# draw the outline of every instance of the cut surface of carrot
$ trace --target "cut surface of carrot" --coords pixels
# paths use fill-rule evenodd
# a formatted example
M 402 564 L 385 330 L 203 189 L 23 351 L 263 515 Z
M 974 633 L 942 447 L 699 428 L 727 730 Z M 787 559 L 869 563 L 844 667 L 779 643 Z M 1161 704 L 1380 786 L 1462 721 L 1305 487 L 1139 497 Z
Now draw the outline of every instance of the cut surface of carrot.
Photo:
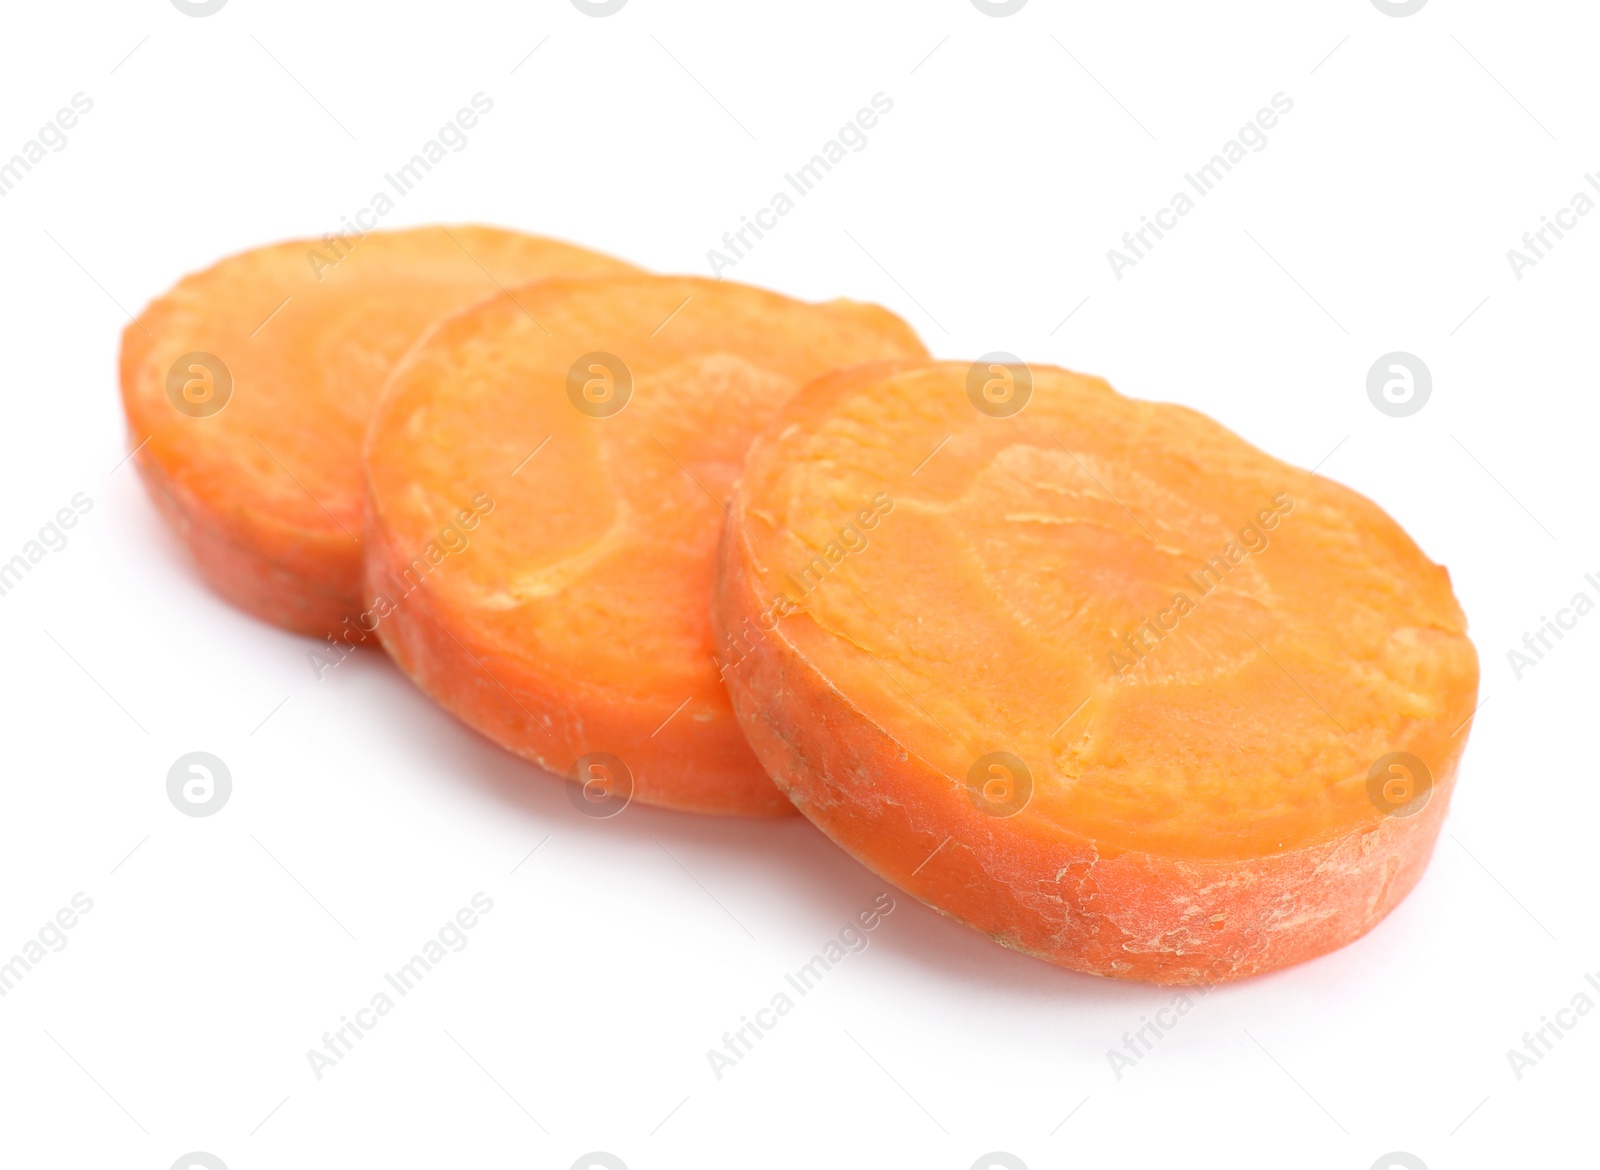
M 712 814 L 782 815 L 794 810 L 767 778 L 738 730 L 715 662 L 709 612 L 715 552 L 726 503 L 751 438 L 801 385 L 828 370 L 869 360 L 926 355 L 910 327 L 880 307 L 844 301 L 810 305 L 746 286 L 689 278 L 628 277 L 522 287 L 446 319 L 401 363 L 377 407 L 366 439 L 368 608 L 361 619 L 424 692 L 494 741 L 580 784 L 600 815 L 625 799 Z
M 1320 955 L 1365 934 L 1414 887 L 1433 849 L 1475 708 L 1479 665 L 1448 578 L 1381 509 L 1353 491 L 1275 460 L 1194 410 L 1126 399 L 1100 380 L 1052 368 L 946 361 L 840 371 L 804 388 L 753 445 L 723 533 L 714 621 L 733 706 L 758 756 L 795 804 L 858 860 L 927 903 L 1015 949 L 1097 975 L 1179 984 L 1239 979 Z
M 394 364 L 432 321 L 510 285 L 555 276 L 605 275 L 636 271 L 632 266 L 572 245 L 491 228 L 458 225 L 288 242 L 244 252 L 187 277 L 153 303 L 124 331 L 121 358 L 122 394 L 137 466 L 157 506 L 190 550 L 202 574 L 217 592 L 254 615 L 296 632 L 319 636 L 337 632 L 361 604 L 361 442 L 370 409 Z

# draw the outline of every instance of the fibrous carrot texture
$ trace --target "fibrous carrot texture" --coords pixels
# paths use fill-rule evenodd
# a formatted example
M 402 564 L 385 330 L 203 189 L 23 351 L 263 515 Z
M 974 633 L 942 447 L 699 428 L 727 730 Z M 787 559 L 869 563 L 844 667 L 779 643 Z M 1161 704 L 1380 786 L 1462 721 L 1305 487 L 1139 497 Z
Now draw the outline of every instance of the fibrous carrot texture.
M 1419 880 L 1444 815 L 1476 697 L 1479 667 L 1447 575 L 1374 503 L 1326 479 L 1289 467 L 1190 409 L 1124 399 L 1102 381 L 1056 369 L 984 363 L 907 363 L 838 373 L 806 387 L 754 443 L 723 534 L 715 622 L 735 710 L 759 758 L 796 805 L 844 848 L 891 882 L 1007 946 L 1092 974 L 1176 984 L 1230 980 L 1282 967 L 1346 944 L 1374 926 Z
M 745 286 L 697 279 L 631 277 L 543 284 L 513 290 L 443 322 L 401 364 L 375 412 L 366 442 L 369 608 L 361 618 L 421 689 L 494 741 L 585 786 L 600 778 L 647 803 L 709 813 L 775 815 L 793 810 L 764 774 L 737 727 L 715 662 L 709 612 L 717 535 L 749 441 L 800 385 L 831 369 L 875 359 L 925 355 L 910 327 L 882 308 L 844 301 L 810 305 Z
M 434 227 L 277 244 L 236 255 L 187 278 L 154 302 L 124 331 L 121 361 L 122 394 L 137 464 L 151 495 L 217 593 L 257 616 L 291 630 L 318 636 L 335 631 L 360 607 L 362 496 L 359 452 L 370 409 L 394 364 L 431 322 L 509 285 L 554 276 L 605 275 L 636 271 L 627 264 L 564 243 L 483 227 Z

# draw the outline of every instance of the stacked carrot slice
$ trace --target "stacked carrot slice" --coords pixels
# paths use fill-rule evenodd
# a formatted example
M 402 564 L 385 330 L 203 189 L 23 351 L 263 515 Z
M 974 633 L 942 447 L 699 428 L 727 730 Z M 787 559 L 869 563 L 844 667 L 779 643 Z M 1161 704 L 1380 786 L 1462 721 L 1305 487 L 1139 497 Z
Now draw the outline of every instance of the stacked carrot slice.
M 839 372 L 808 386 L 753 445 L 724 535 L 717 612 L 735 707 L 758 756 L 796 805 L 840 844 L 894 883 L 1006 944 L 1077 969 L 1162 982 L 1206 983 L 1278 968 L 1347 943 L 1379 921 L 1417 882 L 1438 832 L 1475 702 L 1478 663 L 1448 579 L 1375 504 L 1336 484 L 1279 462 L 1192 410 L 1125 399 L 1099 380 L 1041 366 L 1017 373 L 1031 384 L 1026 410 L 997 415 L 973 408 L 970 364 L 924 362 Z
M 151 494 L 214 589 L 242 608 L 286 629 L 317 636 L 338 632 L 361 607 L 361 531 L 364 506 L 359 454 L 367 419 L 392 366 L 434 320 L 509 285 L 553 277 L 633 272 L 631 265 L 563 243 L 490 228 L 443 227 L 285 243 L 241 253 L 187 278 L 150 305 L 124 332 L 121 365 L 123 401 L 134 443 L 142 443 L 135 462 Z
M 751 440 L 804 383 L 840 365 L 924 354 L 912 330 L 883 309 L 846 302 L 812 305 L 735 284 L 707 280 L 625 277 L 590 281 L 551 281 L 501 295 L 441 323 L 402 362 L 369 424 L 365 455 L 369 510 L 368 592 L 395 605 L 376 630 L 396 662 L 432 697 L 495 741 L 581 784 L 596 778 L 586 757 L 604 753 L 602 784 L 624 784 L 641 801 L 699 812 L 768 815 L 794 811 L 765 774 L 739 731 L 714 657 L 709 604 L 723 511 Z M 470 500 L 490 504 L 468 548 L 430 568 L 422 551 Z
M 1097 379 L 1020 362 L 933 362 L 907 324 L 879 307 L 844 301 L 810 304 L 733 283 L 639 274 L 621 262 L 556 242 L 483 228 L 434 228 L 346 240 L 335 265 L 309 263 L 312 241 L 251 251 L 183 281 L 126 331 L 123 399 L 146 485 L 218 593 L 295 633 L 379 642 L 419 687 L 475 730 L 572 783 L 575 806 L 605 816 L 634 801 L 701 813 L 765 816 L 799 811 L 884 878 L 1002 943 L 1080 971 L 1166 983 L 1208 983 L 1270 971 L 1346 944 L 1378 923 L 1421 877 L 1444 816 L 1476 700 L 1478 663 L 1447 576 L 1370 500 L 1273 459 L 1194 411 L 1128 400 Z

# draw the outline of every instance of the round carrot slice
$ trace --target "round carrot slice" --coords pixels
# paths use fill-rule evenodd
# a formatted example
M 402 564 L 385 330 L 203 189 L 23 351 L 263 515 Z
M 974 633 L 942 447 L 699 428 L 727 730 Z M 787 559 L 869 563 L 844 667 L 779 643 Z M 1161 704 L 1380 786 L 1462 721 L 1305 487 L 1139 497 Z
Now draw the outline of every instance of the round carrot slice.
M 245 610 L 290 630 L 318 636 L 334 632 L 361 607 L 361 508 L 360 444 L 370 409 L 394 364 L 429 323 L 507 286 L 552 276 L 605 275 L 636 271 L 627 264 L 564 243 L 483 227 L 430 228 L 289 242 L 244 252 L 190 276 L 152 303 L 123 333 L 121 388 L 137 465 L 152 496 L 216 591 Z
M 514 290 L 443 321 L 401 364 L 375 411 L 366 441 L 368 609 L 360 618 L 423 690 L 490 739 L 580 784 L 568 790 L 583 811 L 609 816 L 631 799 L 705 813 L 775 815 L 794 811 L 762 771 L 736 725 L 715 659 L 709 612 L 716 545 L 731 488 L 751 438 L 802 384 L 833 368 L 875 359 L 925 356 L 911 328 L 882 308 L 844 301 L 810 305 L 746 286 L 699 279 L 632 277 L 551 282 Z
M 980 363 L 921 363 L 839 372 L 805 388 L 753 444 L 723 538 L 715 621 L 734 708 L 757 754 L 789 798 L 839 844 L 886 879 L 1007 946 L 1092 974 L 1178 984 L 1236 979 L 1304 960 L 1352 941 L 1385 916 L 1420 878 L 1444 815 L 1477 694 L 1478 663 L 1447 576 L 1370 500 L 1272 458 L 1193 410 L 1125 399 L 1100 380 L 996 357 Z

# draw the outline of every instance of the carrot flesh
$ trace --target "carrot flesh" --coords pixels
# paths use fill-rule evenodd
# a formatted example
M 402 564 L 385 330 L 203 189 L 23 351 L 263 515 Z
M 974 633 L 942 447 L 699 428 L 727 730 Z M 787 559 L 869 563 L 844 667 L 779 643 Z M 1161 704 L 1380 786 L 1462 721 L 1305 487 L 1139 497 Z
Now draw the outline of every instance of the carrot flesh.
M 839 844 L 883 877 L 1000 943 L 1082 972 L 1169 984 L 1212 983 L 1271 971 L 1347 944 L 1379 922 L 1419 880 L 1439 833 L 1476 702 L 1479 664 L 1447 576 L 1369 499 L 1265 455 L 1202 414 L 1121 397 L 1102 381 L 1065 371 L 914 362 L 837 372 L 805 388 L 753 444 L 723 535 L 714 623 L 734 709 L 758 757 L 797 806 Z
M 188 548 L 200 572 L 219 594 L 265 621 L 316 637 L 337 632 L 361 608 L 362 438 L 370 409 L 393 365 L 432 321 L 510 285 L 553 276 L 608 275 L 636 271 L 630 265 L 571 245 L 488 227 L 423 228 L 332 239 L 293 241 L 244 252 L 187 277 L 145 309 L 123 333 L 121 360 L 122 395 L 137 466 L 158 509 Z
M 734 283 L 685 278 L 623 277 L 520 287 L 441 322 L 399 366 L 375 411 L 366 440 L 368 607 L 360 619 L 425 693 L 494 741 L 558 774 L 578 779 L 596 756 L 624 769 L 629 799 L 698 813 L 788 816 L 794 809 L 768 779 L 738 730 L 715 658 L 709 611 L 718 534 L 749 440 L 802 384 L 831 369 L 869 360 L 926 356 L 911 328 L 884 309 L 845 301 L 811 305 Z

